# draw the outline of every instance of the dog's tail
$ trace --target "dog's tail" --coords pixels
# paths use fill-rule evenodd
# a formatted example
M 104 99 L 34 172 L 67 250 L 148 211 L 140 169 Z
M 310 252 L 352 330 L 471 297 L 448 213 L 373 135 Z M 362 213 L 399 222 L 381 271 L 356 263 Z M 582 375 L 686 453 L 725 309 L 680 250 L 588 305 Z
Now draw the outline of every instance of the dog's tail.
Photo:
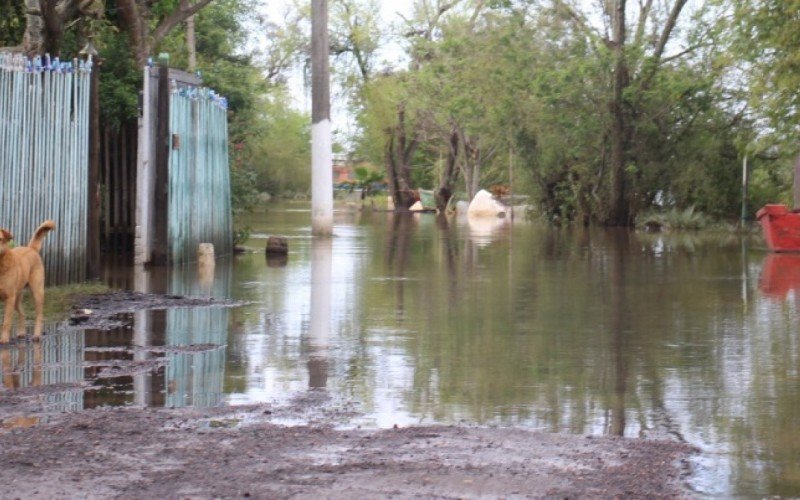
M 50 220 L 46 220 L 37 228 L 33 236 L 27 246 L 33 249 L 38 252 L 40 251 L 42 245 L 42 241 L 45 235 L 51 230 L 55 229 L 56 225 L 54 221 Z

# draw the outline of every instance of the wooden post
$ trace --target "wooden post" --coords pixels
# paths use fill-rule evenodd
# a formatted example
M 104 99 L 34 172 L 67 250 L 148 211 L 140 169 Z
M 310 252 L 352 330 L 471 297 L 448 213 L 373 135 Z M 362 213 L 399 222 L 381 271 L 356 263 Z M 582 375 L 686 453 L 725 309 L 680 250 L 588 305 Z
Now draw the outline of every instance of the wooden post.
M 170 119 L 170 99 L 168 57 L 159 56 L 157 120 L 155 146 L 156 150 L 154 216 L 153 215 L 154 226 L 151 265 L 164 265 L 169 264 L 169 256 L 168 233 L 169 219 L 168 215 L 170 135 L 169 125 Z
M 100 145 L 101 141 L 100 132 L 99 77 L 102 60 L 95 55 L 90 78 L 89 126 L 88 167 L 87 239 L 87 278 L 91 280 L 100 278 L 100 193 L 99 177 L 100 165 Z
M 330 113 L 328 16 L 327 0 L 312 0 L 312 58 L 311 62 L 312 76 L 312 234 L 319 236 L 332 236 L 333 221 L 332 139 Z

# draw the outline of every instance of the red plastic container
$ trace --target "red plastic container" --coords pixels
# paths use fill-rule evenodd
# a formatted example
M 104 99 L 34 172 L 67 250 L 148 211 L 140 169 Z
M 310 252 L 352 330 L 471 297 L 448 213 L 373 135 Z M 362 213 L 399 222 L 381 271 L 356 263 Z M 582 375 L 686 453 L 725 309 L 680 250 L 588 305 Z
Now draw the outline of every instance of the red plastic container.
M 790 211 L 785 205 L 777 204 L 770 204 L 765 206 L 757 212 L 756 216 L 762 227 L 765 239 L 770 249 L 776 252 L 800 252 L 800 213 L 797 211 Z
M 760 290 L 767 296 L 779 299 L 785 299 L 790 291 L 794 292 L 796 297 L 800 287 L 800 254 L 769 254 L 765 258 L 759 283 Z

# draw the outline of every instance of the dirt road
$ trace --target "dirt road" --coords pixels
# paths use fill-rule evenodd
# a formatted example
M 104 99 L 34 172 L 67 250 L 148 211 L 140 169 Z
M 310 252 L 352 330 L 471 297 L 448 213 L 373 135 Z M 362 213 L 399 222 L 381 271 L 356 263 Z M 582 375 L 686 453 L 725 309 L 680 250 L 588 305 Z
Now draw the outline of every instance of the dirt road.
M 463 498 L 492 497 L 679 497 L 691 495 L 682 483 L 693 449 L 685 445 L 667 442 L 545 434 L 510 428 L 422 427 L 381 430 L 337 430 L 325 425 L 287 427 L 271 424 L 272 408 L 262 406 L 205 410 L 102 409 L 56 416 L 53 422 L 0 434 L 0 498 L 41 498 L 89 496 L 138 498 L 235 497 L 276 498 L 300 497 L 351 498 L 420 497 Z

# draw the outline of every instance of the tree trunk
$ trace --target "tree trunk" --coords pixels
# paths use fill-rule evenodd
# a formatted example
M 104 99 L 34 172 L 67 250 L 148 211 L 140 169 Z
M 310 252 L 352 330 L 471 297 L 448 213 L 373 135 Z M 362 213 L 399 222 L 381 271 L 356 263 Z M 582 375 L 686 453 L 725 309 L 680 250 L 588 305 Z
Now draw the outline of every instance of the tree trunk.
M 611 177 L 608 224 L 615 226 L 624 226 L 630 223 L 625 174 L 627 139 L 628 133 L 623 100 L 625 90 L 629 84 L 629 73 L 625 57 L 625 14 L 626 0 L 615 0 L 613 21 L 615 65 L 612 97 L 610 105 L 610 110 L 612 117 L 611 138 Z
M 458 172 L 456 167 L 459 147 L 459 138 L 457 130 L 455 126 L 451 128 L 448 152 L 447 163 L 441 177 L 439 187 L 435 194 L 435 201 L 438 213 L 444 213 L 452 196 Z
M 24 9 L 25 9 L 26 27 L 23 37 L 22 47 L 25 54 L 31 57 L 44 54 L 44 47 L 45 43 L 44 36 L 44 23 L 40 7 L 40 0 L 25 0 Z
M 478 140 L 474 137 L 468 137 L 459 127 L 457 130 L 463 151 L 462 160 L 459 166 L 464 179 L 465 187 L 468 197 L 471 201 L 477 192 L 479 187 L 480 179 L 480 172 L 482 159 L 481 156 L 482 152 L 478 145 Z
M 60 49 L 61 43 L 64 33 L 65 23 L 70 16 L 68 2 L 63 4 L 53 1 L 41 0 L 40 6 L 42 17 L 44 33 L 43 48 L 45 53 L 49 53 L 53 56 L 60 56 Z
M 121 23 L 127 33 L 132 51 L 138 67 L 143 67 L 147 60 L 149 49 L 147 41 L 146 24 L 135 0 L 117 0 L 118 13 Z
M 394 130 L 386 131 L 389 136 L 386 148 L 386 166 L 389 179 L 390 190 L 394 204 L 396 210 L 406 210 L 412 206 L 417 198 L 416 192 L 412 187 L 413 183 L 411 177 L 411 161 L 418 145 L 418 141 L 415 131 L 409 140 L 406 130 L 405 105 L 399 104 L 397 110 L 397 124 Z
M 187 69 L 190 73 L 196 71 L 197 65 L 196 37 L 195 34 L 195 20 L 194 16 L 189 16 L 186 20 L 186 34 L 187 53 L 188 60 L 187 65 Z M 188 8 L 188 0 L 182 0 L 183 4 L 182 8 Z

